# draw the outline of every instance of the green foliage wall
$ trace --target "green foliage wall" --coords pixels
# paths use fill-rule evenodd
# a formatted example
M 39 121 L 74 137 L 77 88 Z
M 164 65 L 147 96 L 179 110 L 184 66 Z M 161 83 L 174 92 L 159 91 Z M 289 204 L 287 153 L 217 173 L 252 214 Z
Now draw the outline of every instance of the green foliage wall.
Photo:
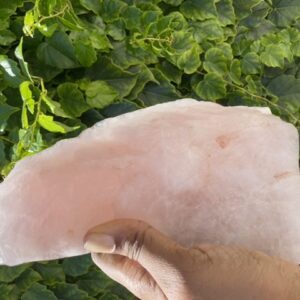
M 300 0 L 140 0 L 8 0 L 0 0 L 0 172 L 2 177 L 6 176 L 18 160 L 43 150 L 61 139 L 75 136 L 98 121 L 159 103 L 187 97 L 216 102 L 227 105 L 269 106 L 273 112 L 300 129 Z M 85 257 L 45 263 L 36 263 L 13 268 L 0 267 L 0 299 L 79 299 L 129 299 L 129 294 L 109 280 Z

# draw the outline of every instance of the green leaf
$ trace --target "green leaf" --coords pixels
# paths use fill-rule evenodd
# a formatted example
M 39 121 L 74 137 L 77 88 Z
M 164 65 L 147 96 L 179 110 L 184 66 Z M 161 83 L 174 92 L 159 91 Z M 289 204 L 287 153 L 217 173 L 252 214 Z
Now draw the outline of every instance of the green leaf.
M 190 47 L 190 49 L 186 51 L 177 58 L 177 60 L 176 64 L 178 68 L 182 70 L 187 74 L 191 74 L 197 71 L 201 64 L 200 57 L 201 52 L 202 54 L 202 50 L 201 48 L 198 44 L 194 44 L 194 45 Z
M 114 102 L 118 97 L 118 92 L 110 85 L 105 81 L 99 80 L 95 81 L 94 81 L 89 84 L 86 90 L 87 102 L 91 107 L 98 108 L 102 108 Z
M 194 37 L 198 43 L 202 43 L 204 41 L 209 40 L 214 41 L 214 40 L 218 41 L 222 41 L 224 38 L 224 32 L 220 24 L 217 20 L 213 19 L 209 19 L 201 22 L 196 22 L 192 23 L 192 24 L 194 31 Z
M 217 48 L 210 48 L 205 54 L 205 60 L 203 64 L 203 68 L 208 72 L 216 73 L 217 74 L 221 76 L 225 74 L 227 71 L 227 60 L 223 53 L 223 51 Z
M 42 33 L 44 36 L 49 37 L 53 36 L 53 35 L 57 29 L 59 24 L 55 23 L 48 26 L 47 24 L 37 24 L 36 26 L 40 33 Z
M 33 10 L 30 10 L 26 12 L 24 20 L 23 32 L 27 35 L 33 37 L 34 31 L 35 19 L 34 15 Z
M 197 95 L 202 98 L 206 100 L 209 100 L 214 101 L 218 99 L 220 99 L 226 96 L 226 82 L 219 76 L 213 73 L 208 73 L 210 74 L 205 75 L 203 80 L 198 83 L 195 87 L 194 90 Z
M 299 0 L 273 0 L 272 2 L 273 10 L 269 18 L 273 22 L 278 26 L 281 27 L 286 27 L 290 25 L 294 19 L 295 19 L 300 16 L 300 4 Z
M 7 121 L 11 115 L 20 110 L 18 107 L 14 107 L 9 105 L 5 103 L 4 104 L 0 104 L 0 127 L 1 127 L 3 123 Z M 0 277 L 1 278 L 1 275 Z M 0 280 L 1 282 L 1 279 Z
M 12 282 L 17 278 L 28 268 L 28 264 L 26 264 L 22 265 L 13 267 L 3 266 L 0 267 L 0 282 L 4 283 L 8 283 Z
M 185 17 L 194 20 L 203 20 L 215 17 L 217 16 L 216 6 L 215 5 L 214 0 L 200 0 L 202 1 L 196 0 L 187 0 L 181 5 L 180 10 Z
M 216 6 L 217 11 L 219 20 L 223 26 L 234 24 L 236 20 L 235 15 L 235 14 L 232 2 L 234 2 L 231 0 L 221 0 L 223 1 L 219 1 L 215 4 Z
M 154 82 L 158 83 L 150 69 L 147 66 L 143 65 L 138 65 L 140 66 L 136 66 L 130 69 L 130 71 L 136 74 L 138 74 L 137 82 L 136 84 L 129 95 L 126 98 L 130 100 L 136 100 L 138 96 L 142 91 L 147 83 L 151 81 Z
M 185 0 L 164 0 L 162 1 L 170 5 L 174 6 L 178 6 Z
M 25 291 L 36 282 L 41 281 L 42 279 L 41 275 L 37 272 L 30 268 L 27 268 L 15 281 L 15 283 L 19 290 L 20 290 L 23 292 Z
M 165 86 L 159 85 L 152 83 L 148 83 L 143 90 L 143 91 L 140 95 L 139 93 L 138 99 L 143 102 L 145 106 L 149 106 L 153 105 L 170 101 L 173 101 L 179 98 L 180 96 L 179 94 L 174 87 L 170 86 Z
M 160 70 L 168 80 L 173 82 L 177 84 L 179 84 L 181 83 L 182 73 L 177 67 L 167 61 L 162 61 L 161 63 L 156 65 L 156 68 Z
M 3 73 L 4 75 L 4 79 L 7 83 L 10 86 L 16 88 L 25 80 L 20 71 L 16 62 L 4 55 L 0 55 L 0 69 Z
M 67 300 L 97 300 L 94 298 L 89 296 L 85 291 L 81 290 L 74 284 L 64 283 L 60 283 L 51 288 L 52 290 L 55 294 L 58 299 Z
M 28 64 L 24 59 L 23 54 L 23 37 L 21 37 L 20 41 L 15 51 L 15 56 L 17 57 L 23 73 L 31 82 L 32 80 L 32 79 L 31 75 L 29 71 Z
M 20 292 L 16 285 L 14 284 L 1 284 L 0 282 L 0 299 L 7 300 L 19 300 L 20 298 Z
M 64 260 L 62 264 L 63 269 L 65 274 L 71 276 L 75 277 L 83 275 L 88 273 L 90 266 L 93 265 L 90 255 L 83 255 L 81 256 L 73 257 L 65 259 Z
M 35 101 L 34 101 L 30 87 L 32 84 L 33 83 L 29 81 L 25 81 L 21 83 L 20 88 L 20 92 L 22 99 L 30 113 L 32 114 L 34 113 L 35 105 Z
M 86 45 L 79 43 L 74 44 L 75 48 L 76 57 L 80 64 L 84 67 L 89 67 L 97 61 L 97 53 L 95 49 L 91 46 L 90 45 Z
M 249 52 L 242 58 L 241 63 L 241 68 L 243 73 L 246 74 L 255 74 L 260 73 L 261 69 L 261 65 L 259 57 L 255 52 Z
M 95 14 L 99 14 L 101 8 L 100 3 L 100 1 L 96 0 L 80 0 L 80 4 L 85 8 L 88 10 L 90 10 L 94 12 Z
M 0 45 L 3 46 L 7 46 L 9 45 L 16 40 L 16 37 L 14 33 L 9 30 L 0 30 Z
M 42 300 L 40 299 L 47 300 L 58 300 L 58 299 L 54 294 L 53 292 L 47 289 L 47 287 L 38 283 L 35 283 L 22 295 L 21 300 Z
M 110 59 L 106 57 L 101 57 L 91 68 L 87 69 L 87 76 L 94 81 L 101 80 L 99 81 L 104 81 L 117 91 L 121 99 L 127 96 L 131 91 L 135 85 L 137 79 L 137 75 L 131 73 L 123 70 L 112 63 Z
M 231 62 L 229 74 L 230 75 L 230 79 L 236 84 L 241 85 L 242 83 L 240 79 L 242 74 L 240 61 L 237 59 L 235 59 Z
M 40 44 L 37 50 L 38 59 L 47 65 L 58 68 L 62 69 L 66 69 L 73 68 L 77 67 L 78 65 L 74 48 L 71 43 L 67 35 L 61 31 L 56 33 L 50 38 L 46 39 L 46 42 Z
M 57 133 L 66 133 L 75 130 L 79 128 L 79 126 L 71 127 L 68 126 L 60 122 L 56 121 L 54 121 L 52 116 L 44 115 L 45 114 L 40 114 L 38 120 L 38 124 L 39 122 L 40 126 L 47 130 L 47 131 Z
M 278 97 L 281 102 L 286 103 L 284 102 L 289 102 L 300 103 L 300 79 L 296 79 L 295 77 L 291 75 L 286 75 L 284 74 L 277 77 L 270 81 L 267 87 L 270 92 Z
M 61 104 L 58 102 L 53 100 L 49 97 L 45 95 L 42 95 L 42 99 L 45 104 L 46 104 L 50 111 L 52 113 L 57 116 L 65 118 L 71 118 L 71 116 L 65 112 L 62 108 Z
M 78 85 L 73 83 L 69 83 L 67 82 L 58 86 L 57 90 L 60 101 L 61 106 L 64 112 L 73 117 L 77 117 L 81 116 L 83 112 L 87 111 L 90 107 L 89 106 L 86 102 L 83 93 L 78 89 Z
M 118 0 L 103 0 L 101 4 L 100 13 L 100 14 L 104 21 L 106 21 L 109 23 L 113 21 L 118 19 L 120 16 L 121 11 L 127 6 L 125 2 Z
M 246 17 L 251 14 L 252 10 L 252 8 L 259 4 L 259 3 L 263 1 L 264 0 L 247 0 L 249 1 L 241 0 L 234 0 L 232 1 L 234 8 L 235 12 L 238 19 L 242 19 Z
M 285 63 L 285 58 L 291 61 L 293 56 L 291 51 L 289 45 L 288 45 L 282 43 L 278 44 L 272 44 L 267 46 L 260 56 L 261 62 L 267 66 L 272 67 L 278 67 L 283 68 Z
M 101 114 L 105 116 L 106 117 L 115 117 L 121 115 L 125 113 L 132 112 L 140 108 L 136 103 L 127 100 L 123 100 L 123 101 L 115 103 L 112 104 L 108 106 L 101 110 Z
M 47 285 L 52 285 L 60 282 L 65 281 L 65 276 L 64 271 L 61 264 L 50 262 L 51 263 L 44 264 L 40 263 L 36 263 L 33 265 L 33 269 L 37 272 L 39 273 L 43 280 L 43 283 Z
M 54 8 L 56 5 L 56 0 L 36 0 L 36 7 L 38 8 L 39 14 L 45 16 L 49 15 L 53 12 Z
M 6 158 L 5 147 L 4 143 L 1 139 L 1 135 L 0 137 L 0 171 L 1 173 L 2 169 L 8 162 Z

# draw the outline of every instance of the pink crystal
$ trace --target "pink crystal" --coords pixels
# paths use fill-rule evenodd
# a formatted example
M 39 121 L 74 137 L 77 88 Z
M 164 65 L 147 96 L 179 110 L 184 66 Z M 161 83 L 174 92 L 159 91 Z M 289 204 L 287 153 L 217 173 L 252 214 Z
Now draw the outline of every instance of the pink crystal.
M 296 262 L 300 262 L 300 181 L 298 161 L 299 144 L 297 131 L 293 126 L 270 114 L 246 107 L 223 107 L 217 104 L 186 99 L 155 106 L 103 121 L 84 131 L 79 137 L 62 141 L 40 153 L 20 161 L 0 186 L 0 263 L 10 265 L 32 261 L 62 258 L 86 253 L 83 247 L 83 237 L 91 227 L 112 219 L 124 217 L 144 220 L 183 244 L 188 246 L 195 243 L 208 242 L 223 244 L 236 244 L 259 250 Z

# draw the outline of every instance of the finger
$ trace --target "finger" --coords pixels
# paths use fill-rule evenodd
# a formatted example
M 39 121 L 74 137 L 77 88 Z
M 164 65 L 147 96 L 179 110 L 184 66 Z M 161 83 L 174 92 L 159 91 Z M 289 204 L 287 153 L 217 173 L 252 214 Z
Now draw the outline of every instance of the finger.
M 178 263 L 182 260 L 185 249 L 152 227 L 142 221 L 126 219 L 122 219 L 113 221 L 97 226 L 89 231 L 85 238 L 85 248 L 92 252 L 118 254 L 126 257 L 139 263 L 142 267 L 146 269 L 149 273 L 163 290 L 170 288 L 176 291 L 176 286 L 185 281 L 182 276 L 177 267 Z
M 95 264 L 105 273 L 111 278 L 127 288 L 131 292 L 140 299 L 147 300 L 149 299 L 166 300 L 166 298 L 162 291 L 150 274 L 137 262 L 129 259 L 127 257 L 115 254 L 104 254 L 92 253 L 92 258 Z

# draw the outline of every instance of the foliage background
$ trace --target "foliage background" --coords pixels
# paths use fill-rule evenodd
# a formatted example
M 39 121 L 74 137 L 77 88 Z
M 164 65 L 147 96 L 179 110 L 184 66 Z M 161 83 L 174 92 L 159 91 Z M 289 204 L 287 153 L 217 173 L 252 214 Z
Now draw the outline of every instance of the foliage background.
M 275 114 L 300 128 L 300 0 L 122 0 L 27 0 L 0 0 L 0 172 L 3 179 L 18 160 L 43 150 L 61 139 L 75 136 L 98 121 L 159 103 L 187 97 L 216 102 L 227 105 L 269 106 Z M 88 256 L 69 259 L 28 264 L 12 268 L 0 267 L 0 300 L 62 299 L 66 300 L 129 299 L 133 297 L 122 288 L 105 277 L 92 263 Z

